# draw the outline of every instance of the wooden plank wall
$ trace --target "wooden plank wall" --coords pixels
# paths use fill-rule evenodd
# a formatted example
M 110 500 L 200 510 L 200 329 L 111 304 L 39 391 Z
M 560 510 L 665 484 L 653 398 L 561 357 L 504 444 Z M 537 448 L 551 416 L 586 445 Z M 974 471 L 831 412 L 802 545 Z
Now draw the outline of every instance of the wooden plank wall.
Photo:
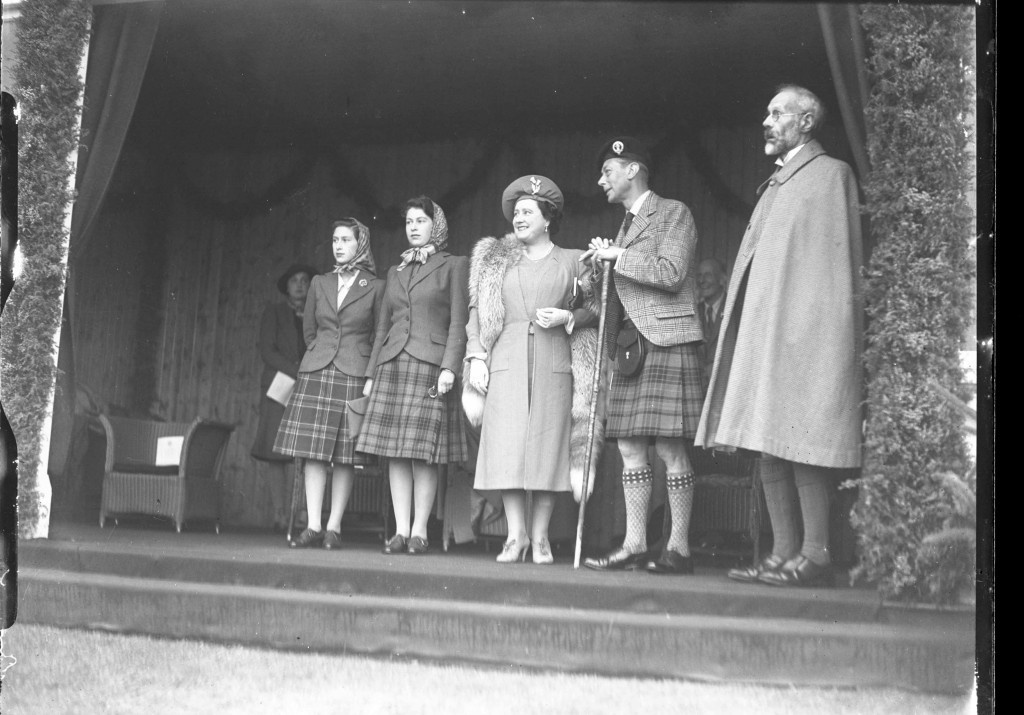
M 259 320 L 266 303 L 281 299 L 273 283 L 293 260 L 328 268 L 329 223 L 342 215 L 354 215 L 371 226 L 375 255 L 382 274 L 405 247 L 404 231 L 395 221 L 387 230 L 360 208 L 352 197 L 337 193 L 328 162 L 318 160 L 310 180 L 268 211 L 235 220 L 220 218 L 199 206 L 174 182 L 157 198 L 164 212 L 162 241 L 138 235 L 137 228 L 113 216 L 105 216 L 105 241 L 92 252 L 93 261 L 111 261 L 112 274 L 129 276 L 118 282 L 116 298 L 102 281 L 82 281 L 77 348 L 82 377 L 109 401 L 130 402 L 125 376 L 133 373 L 131 345 L 140 307 L 132 302 L 132 291 L 139 289 L 136 266 L 147 244 L 163 245 L 161 307 L 153 316 L 157 358 L 154 390 L 163 418 L 183 421 L 202 415 L 238 424 L 225 463 L 223 496 L 227 523 L 254 525 L 270 523 L 266 487 L 249 452 L 258 419 L 260 359 L 257 349 Z M 532 138 L 526 147 L 505 147 L 474 188 L 458 206 L 444 206 L 451 225 L 451 252 L 466 255 L 479 237 L 508 230 L 500 209 L 501 190 L 521 173 L 532 172 L 552 177 L 567 193 L 598 195 L 596 153 L 606 137 L 580 134 Z M 466 139 L 425 144 L 341 145 L 335 148 L 379 205 L 398 208 L 408 197 L 423 193 L 439 198 L 465 176 L 486 148 L 483 142 Z M 262 194 L 302 159 L 298 152 L 283 150 L 243 153 L 226 151 L 181 157 L 184 176 L 206 196 L 232 202 Z M 664 160 L 653 187 L 662 195 L 683 200 L 693 211 L 700 236 L 699 257 L 716 256 L 731 264 L 748 217 L 728 212 L 709 192 L 704 181 L 681 150 Z M 756 131 L 711 128 L 699 135 L 700 142 L 729 188 L 753 206 L 755 188 L 772 171 Z M 585 212 L 568 204 L 559 244 L 582 248 L 593 235 L 613 236 L 621 220 L 622 208 L 596 202 L 597 209 Z

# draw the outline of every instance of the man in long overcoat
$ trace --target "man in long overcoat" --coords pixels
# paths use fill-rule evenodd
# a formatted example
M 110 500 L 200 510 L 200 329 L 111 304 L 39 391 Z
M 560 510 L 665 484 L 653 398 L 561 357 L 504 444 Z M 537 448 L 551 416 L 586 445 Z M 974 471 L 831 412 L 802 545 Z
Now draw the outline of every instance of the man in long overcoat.
M 777 170 L 764 185 L 736 258 L 728 291 L 717 352 L 696 438 L 699 447 L 728 446 L 761 452 L 760 471 L 774 537 L 773 552 L 754 567 L 729 571 L 730 578 L 786 586 L 825 586 L 833 583 L 828 537 L 829 494 L 840 469 L 861 465 L 862 336 L 861 227 L 856 179 L 848 164 L 828 156 L 813 135 L 824 117 L 821 101 L 802 87 L 782 86 L 771 101 L 763 124 L 766 155 L 777 157 Z M 798 541 L 801 515 L 804 534 L 802 544 Z
M 624 206 L 626 217 L 614 241 L 595 237 L 581 258 L 613 263 L 607 320 L 609 345 L 616 353 L 608 400 L 607 437 L 615 439 L 623 462 L 622 482 L 626 509 L 626 533 L 623 545 L 602 557 L 585 559 L 585 567 L 600 570 L 642 567 L 653 573 L 691 574 L 693 570 L 687 535 L 692 510 L 695 478 L 686 448 L 695 433 L 703 397 L 700 356 L 703 333 L 695 311 L 697 230 L 689 209 L 680 202 L 660 197 L 648 188 L 650 159 L 644 146 L 631 136 L 609 140 L 599 155 L 601 174 L 598 182 L 610 202 Z M 660 556 L 647 554 L 646 525 L 654 474 L 648 459 L 648 448 L 651 442 L 666 465 L 666 485 L 672 528 Z

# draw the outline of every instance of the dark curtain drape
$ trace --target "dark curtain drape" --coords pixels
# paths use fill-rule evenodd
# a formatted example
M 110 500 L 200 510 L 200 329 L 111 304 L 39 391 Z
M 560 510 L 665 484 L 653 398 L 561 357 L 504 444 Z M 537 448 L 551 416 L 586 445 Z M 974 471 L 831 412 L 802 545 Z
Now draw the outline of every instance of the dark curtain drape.
M 97 3 L 94 12 L 89 50 L 76 180 L 76 198 L 73 208 L 67 279 L 60 338 L 57 381 L 48 466 L 50 476 L 64 474 L 74 423 L 75 387 L 72 330 L 75 301 L 76 260 L 90 243 L 96 221 L 120 154 L 134 110 L 153 45 L 163 7 L 163 0 L 148 0 L 142 2 L 106 5 Z
M 870 167 L 866 145 L 866 130 L 864 111 L 869 95 L 869 84 L 866 60 L 864 33 L 858 18 L 858 6 L 853 4 L 834 4 L 818 3 L 817 8 L 843 125 L 852 151 L 855 167 L 862 183 L 867 177 Z

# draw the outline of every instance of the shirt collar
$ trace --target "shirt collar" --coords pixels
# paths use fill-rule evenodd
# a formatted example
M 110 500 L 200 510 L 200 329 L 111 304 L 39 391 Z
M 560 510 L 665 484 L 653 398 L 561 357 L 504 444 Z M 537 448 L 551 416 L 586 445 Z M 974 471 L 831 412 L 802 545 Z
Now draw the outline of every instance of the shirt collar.
M 806 143 L 801 144 L 787 152 L 784 157 L 777 158 L 775 163 L 779 166 L 783 166 L 793 158 L 806 144 Z
M 632 205 L 629 210 L 634 216 L 638 215 L 640 208 L 646 200 L 651 191 L 649 188 L 648 190 L 641 194 Z

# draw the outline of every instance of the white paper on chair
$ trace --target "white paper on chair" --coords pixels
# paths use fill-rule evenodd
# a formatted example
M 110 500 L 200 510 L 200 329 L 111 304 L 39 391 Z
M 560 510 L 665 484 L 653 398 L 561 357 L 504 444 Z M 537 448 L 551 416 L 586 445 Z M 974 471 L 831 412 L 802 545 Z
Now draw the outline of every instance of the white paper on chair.
M 269 398 L 283 405 L 287 405 L 291 392 L 296 381 L 286 374 L 278 371 L 273 380 L 266 393 Z
M 157 438 L 157 447 L 155 461 L 155 466 L 176 466 L 180 464 L 180 460 L 184 437 L 182 436 L 170 436 Z

